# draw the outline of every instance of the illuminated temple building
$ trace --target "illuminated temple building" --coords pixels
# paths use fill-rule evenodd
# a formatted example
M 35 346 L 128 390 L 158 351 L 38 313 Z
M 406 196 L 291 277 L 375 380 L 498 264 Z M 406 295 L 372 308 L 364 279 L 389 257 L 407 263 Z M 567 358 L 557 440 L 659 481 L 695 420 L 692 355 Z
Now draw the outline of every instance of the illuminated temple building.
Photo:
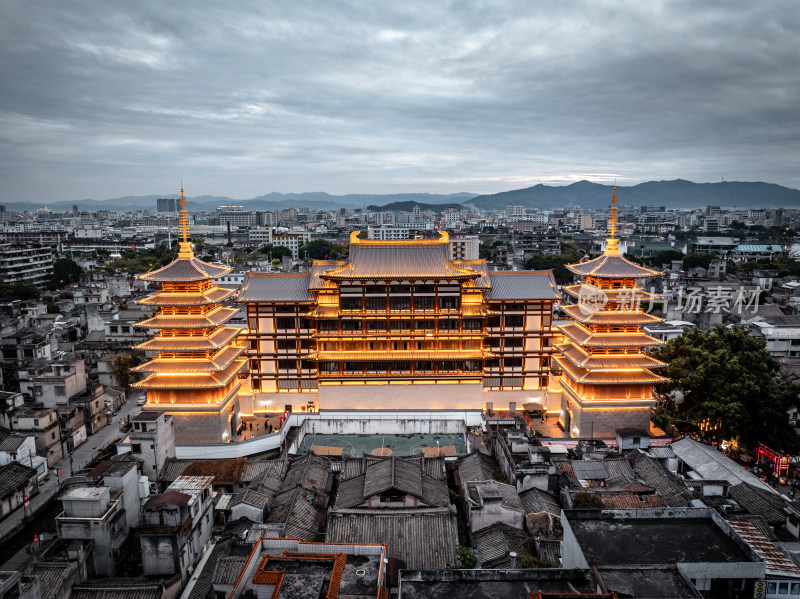
M 348 261 L 315 261 L 309 273 L 249 273 L 237 300 L 247 306 L 247 339 L 254 412 L 315 409 L 479 409 L 490 402 L 507 407 L 509 396 L 521 403 L 534 397 L 542 401 L 549 387 L 553 304 L 559 298 L 551 272 L 489 272 L 485 261 L 449 260 L 447 233 L 435 239 L 394 241 L 359 240 L 357 231 L 351 235 Z
M 239 377 L 245 366 L 244 348 L 234 342 L 242 329 L 224 326 L 237 310 L 220 305 L 234 292 L 214 286 L 212 279 L 226 274 L 230 268 L 201 261 L 194 256 L 188 234 L 185 200 L 182 190 L 180 201 L 181 237 L 177 258 L 165 267 L 139 276 L 143 280 L 162 284 L 160 291 L 138 302 L 160 308 L 154 317 L 138 323 L 138 327 L 158 330 L 153 338 L 136 347 L 156 357 L 133 370 L 146 374 L 145 378 L 132 386 L 148 390 L 145 410 L 165 411 L 174 418 L 176 443 L 226 442 L 231 440 L 231 428 L 237 425 L 240 382 Z
M 562 403 L 560 421 L 572 437 L 585 437 L 613 434 L 615 429 L 632 427 L 649 431 L 650 411 L 655 404 L 653 384 L 666 380 L 651 371 L 667 365 L 646 355 L 645 348 L 663 343 L 641 331 L 640 326 L 662 320 L 644 311 L 653 297 L 636 282 L 660 273 L 632 263 L 620 255 L 616 233 L 616 192 L 613 193 L 609 234 L 604 252 L 600 257 L 566 266 L 570 271 L 584 279 L 583 283 L 564 287 L 564 291 L 578 303 L 561 307 L 574 322 L 557 327 L 563 335 L 562 342 L 557 343 L 553 360 L 561 370 Z

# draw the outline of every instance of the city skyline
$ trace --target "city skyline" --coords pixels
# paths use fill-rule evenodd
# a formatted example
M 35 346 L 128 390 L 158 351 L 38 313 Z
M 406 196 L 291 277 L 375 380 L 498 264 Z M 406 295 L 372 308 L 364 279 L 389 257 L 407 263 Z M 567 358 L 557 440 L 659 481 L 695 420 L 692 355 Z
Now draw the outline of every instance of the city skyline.
M 457 192 L 490 193 L 540 184 L 566 184 L 582 179 L 627 185 L 654 179 L 767 181 L 798 189 L 800 117 L 795 100 L 800 83 L 797 37 L 800 21 L 791 3 L 700 5 L 678 3 L 546 5 L 507 2 L 498 5 L 365 7 L 354 4 L 232 8 L 203 3 L 188 5 L 139 4 L 114 7 L 113 13 L 88 3 L 62 4 L 6 3 L 0 31 L 3 36 L 0 154 L 5 191 L 0 201 L 79 200 L 155 194 L 175 188 L 180 177 L 205 194 L 251 197 L 272 191 L 348 193 Z

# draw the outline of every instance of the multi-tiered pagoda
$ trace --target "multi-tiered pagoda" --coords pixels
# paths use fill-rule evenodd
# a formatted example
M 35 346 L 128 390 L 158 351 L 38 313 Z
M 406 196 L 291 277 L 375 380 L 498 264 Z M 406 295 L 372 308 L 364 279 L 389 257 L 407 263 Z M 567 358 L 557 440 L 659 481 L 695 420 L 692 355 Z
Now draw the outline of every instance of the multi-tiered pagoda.
M 613 194 L 608 238 L 604 254 L 594 259 L 566 266 L 570 271 L 584 278 L 582 283 L 564 287 L 565 291 L 579 303 L 561 307 L 575 322 L 558 326 L 565 340 L 555 345 L 557 352 L 553 358 L 562 371 L 561 384 L 563 391 L 560 421 L 572 437 L 606 436 L 621 428 L 635 428 L 649 431 L 650 411 L 655 402 L 653 384 L 665 380 L 651 371 L 666 365 L 646 355 L 645 349 L 662 342 L 643 332 L 639 327 L 662 320 L 645 312 L 653 297 L 636 282 L 660 273 L 635 264 L 620 255 L 616 233 L 616 188 Z
M 241 329 L 223 326 L 236 312 L 235 308 L 223 307 L 221 303 L 232 295 L 234 291 L 216 287 L 212 280 L 229 272 L 231 268 L 202 262 L 194 256 L 189 238 L 184 195 L 181 189 L 180 208 L 181 236 L 177 258 L 165 267 L 139 276 L 143 280 L 161 283 L 161 291 L 138 302 L 146 305 L 159 306 L 159 310 L 154 317 L 138 323 L 137 327 L 159 330 L 155 336 L 136 348 L 157 353 L 155 358 L 133 370 L 149 374 L 146 378 L 132 386 L 148 390 L 145 409 L 165 411 L 173 417 L 176 443 L 226 442 L 231 440 L 231 432 L 238 409 L 239 374 L 245 366 L 244 348 L 233 343 Z

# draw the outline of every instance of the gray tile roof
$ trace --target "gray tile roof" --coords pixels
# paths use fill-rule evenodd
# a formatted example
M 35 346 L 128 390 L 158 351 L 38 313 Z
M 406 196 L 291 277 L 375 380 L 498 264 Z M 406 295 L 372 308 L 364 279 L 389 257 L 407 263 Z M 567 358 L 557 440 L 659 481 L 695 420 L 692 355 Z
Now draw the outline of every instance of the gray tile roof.
M 517 557 L 526 556 L 532 557 L 531 546 L 527 533 L 502 523 L 496 523 L 471 534 L 472 546 L 477 549 L 481 562 L 482 567 L 489 568 L 507 568 L 511 564 L 509 555 L 512 551 L 517 553 Z
M 38 576 L 40 580 L 41 599 L 53 599 L 68 594 L 68 590 L 64 588 L 66 582 L 70 580 L 73 576 L 77 576 L 78 567 L 77 562 L 69 562 L 68 564 L 34 563 L 27 574 Z
M 16 452 L 25 441 L 26 436 L 4 431 L 0 431 L 0 451 L 5 452 Z
M 402 457 L 378 458 L 371 458 L 346 459 L 345 470 L 349 478 L 343 477 L 340 482 L 336 499 L 336 508 L 349 508 L 357 506 L 370 497 L 392 489 L 419 498 L 424 505 L 445 507 L 449 505 L 449 495 L 441 459 L 406 458 Z M 437 476 L 429 476 L 423 469 L 435 472 Z M 364 474 L 355 474 L 363 469 Z
M 423 508 L 419 509 L 391 509 L 379 510 L 357 509 L 334 509 L 330 511 L 326 538 L 326 542 L 343 543 L 387 543 L 387 557 L 402 560 L 406 568 L 414 570 L 449 569 L 456 566 L 457 527 L 454 513 L 448 508 Z
M 673 441 L 670 445 L 676 456 L 705 479 L 718 479 L 723 478 L 733 485 L 744 482 L 767 491 L 771 491 L 770 487 L 753 474 L 717 450 L 690 438 L 686 437 L 677 441 Z
M 229 585 L 234 585 L 241 574 L 248 560 L 246 556 L 227 556 L 219 559 L 216 564 L 212 578 L 212 584 Z
M 21 488 L 26 487 L 29 481 L 37 476 L 37 470 L 23 465 L 15 461 L 13 461 L 1 467 L 0 468 L 0 498 L 4 498 L 16 492 Z
M 227 556 L 232 543 L 230 538 L 218 540 L 213 546 L 211 552 L 201 571 L 194 574 L 197 578 L 188 596 L 188 599 L 205 599 L 215 597 L 212 585 L 218 560 Z
M 537 488 L 531 488 L 519 493 L 519 497 L 524 509 L 527 514 L 544 512 L 555 515 L 560 515 L 560 507 L 557 498 L 553 495 Z
M 572 461 L 572 467 L 575 477 L 580 480 L 604 480 L 610 477 L 602 461 L 588 460 L 589 461 L 577 460 Z
M 687 507 L 691 499 L 691 494 L 680 478 L 666 469 L 655 459 L 645 454 L 641 453 L 631 458 L 630 463 L 634 470 L 636 476 L 640 482 L 655 489 L 665 505 L 669 507 Z
M 789 504 L 773 491 L 761 489 L 747 483 L 743 483 L 731 487 L 728 494 L 750 514 L 763 516 L 769 524 L 773 525 L 785 523 L 786 515 L 784 510 Z
M 499 497 L 504 508 L 521 512 L 525 512 L 523 505 L 517 492 L 514 486 L 502 483 L 492 480 L 485 480 L 483 481 L 471 481 L 464 483 L 466 491 L 471 501 L 477 506 L 483 506 L 483 499 L 490 498 L 495 499 Z
M 491 283 L 491 289 L 487 291 L 485 296 L 488 301 L 533 300 L 561 299 L 556 289 L 556 284 L 551 271 L 522 271 L 508 272 L 488 272 Z
M 505 478 L 495 460 L 489 456 L 476 451 L 469 455 L 459 459 L 458 464 L 458 473 L 461 484 L 468 481 L 493 480 L 502 480 Z
M 312 541 L 319 530 L 320 521 L 328 506 L 329 497 L 327 487 L 329 472 L 329 461 L 311 453 L 301 457 L 290 460 L 287 473 L 281 484 L 281 488 L 270 504 L 266 523 L 284 523 L 284 537 Z
M 260 302 L 312 302 L 314 298 L 313 294 L 309 289 L 310 274 L 306 273 L 249 273 L 243 282 L 238 300 L 239 303 Z
M 116 587 L 74 586 L 70 595 L 70 599 L 161 599 L 164 595 L 163 586 L 156 584 L 152 585 L 127 587 Z

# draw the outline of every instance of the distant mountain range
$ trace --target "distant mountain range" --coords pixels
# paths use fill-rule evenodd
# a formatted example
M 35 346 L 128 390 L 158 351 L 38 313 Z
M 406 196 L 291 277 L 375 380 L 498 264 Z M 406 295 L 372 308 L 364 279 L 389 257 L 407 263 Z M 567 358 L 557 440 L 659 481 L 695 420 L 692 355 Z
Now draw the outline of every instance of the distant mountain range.
M 423 209 L 439 210 L 449 206 L 459 207 L 464 206 L 482 209 L 503 209 L 510 204 L 547 210 L 577 206 L 583 209 L 602 209 L 609 205 L 613 186 L 581 181 L 566 186 L 549 186 L 541 184 L 528 188 L 483 195 L 463 192 L 454 194 L 407 193 L 401 194 L 360 194 L 332 195 L 324 192 L 290 193 L 286 194 L 274 192 L 249 199 L 235 199 L 224 196 L 199 196 L 188 198 L 187 206 L 190 211 L 214 210 L 218 205 L 240 205 L 252 210 L 271 210 L 289 208 L 327 209 L 350 208 L 363 208 L 410 211 L 416 203 Z M 741 182 L 695 183 L 685 180 L 653 181 L 631 186 L 617 186 L 619 204 L 646 205 L 663 205 L 669 208 L 688 209 L 714 205 L 730 208 L 800 208 L 800 190 L 762 182 Z M 45 204 L 26 202 L 5 202 L 6 210 L 19 212 L 38 209 L 44 206 L 56 211 L 68 211 L 75 205 L 87 211 L 108 210 L 155 209 L 158 197 L 177 197 L 174 193 L 165 195 L 131 196 L 104 200 L 58 201 Z
M 235 199 L 224 196 L 204 196 L 187 197 L 187 210 L 192 211 L 203 211 L 212 210 L 221 205 L 237 205 L 252 210 L 272 210 L 290 208 L 328 209 L 349 208 L 363 208 L 369 205 L 382 205 L 399 202 L 407 202 L 421 204 L 455 204 L 476 197 L 476 193 L 435 194 L 423 193 L 385 194 L 360 194 L 332 195 L 324 192 L 286 193 L 274 192 L 249 199 Z M 179 198 L 175 193 L 162 195 L 128 196 L 104 200 L 87 199 L 73 202 L 59 201 L 43 204 L 28 202 L 5 202 L 6 210 L 19 212 L 38 209 L 45 206 L 55 211 L 70 211 L 75 204 L 82 210 L 94 211 L 101 210 L 119 210 L 146 209 L 155 210 L 157 198 Z
M 695 183 L 681 179 L 672 181 L 652 181 L 628 187 L 617 186 L 618 203 L 622 204 L 643 205 L 663 205 L 668 208 L 683 209 L 701 208 L 707 205 L 718 205 L 729 208 L 800 208 L 800 190 L 762 182 L 741 182 Z M 528 188 L 478 196 L 464 204 L 482 209 L 502 209 L 509 205 L 521 205 L 527 208 L 552 209 L 578 206 L 582 209 L 602 209 L 609 205 L 614 186 L 593 183 L 585 180 L 565 186 L 547 186 L 541 184 Z

